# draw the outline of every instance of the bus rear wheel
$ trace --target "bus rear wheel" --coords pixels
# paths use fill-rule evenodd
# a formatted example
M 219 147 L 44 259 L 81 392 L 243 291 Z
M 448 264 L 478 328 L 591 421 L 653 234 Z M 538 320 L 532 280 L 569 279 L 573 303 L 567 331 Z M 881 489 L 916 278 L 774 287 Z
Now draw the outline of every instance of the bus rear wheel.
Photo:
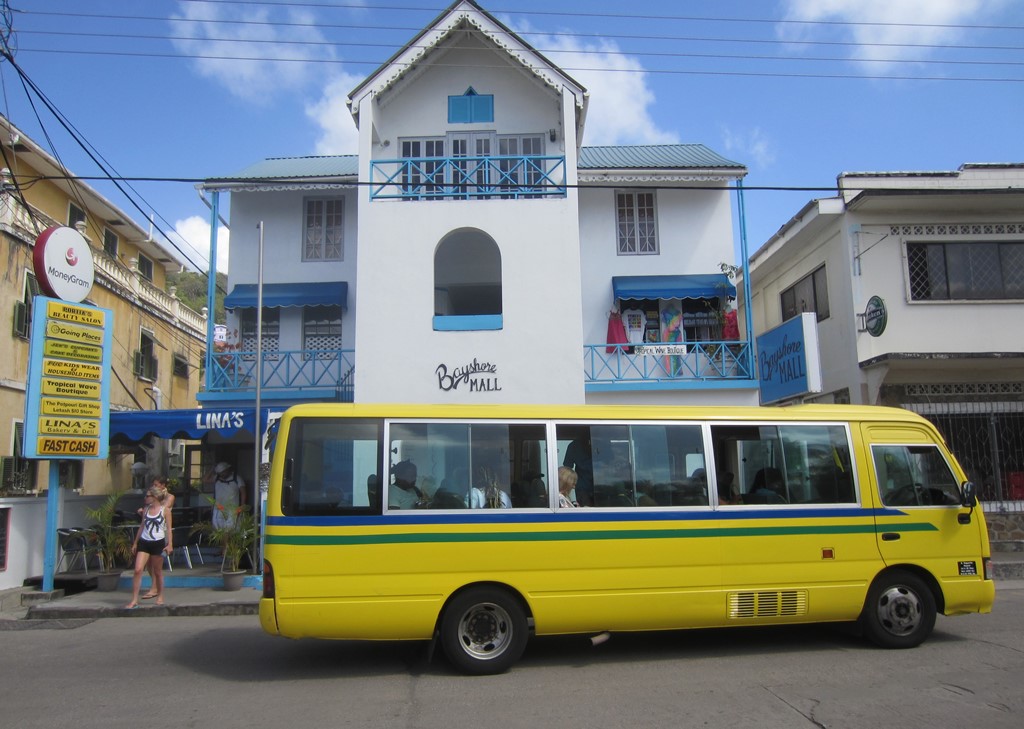
M 900 570 L 895 570 L 878 577 L 870 589 L 861 619 L 863 629 L 868 638 L 879 646 L 889 648 L 911 648 L 921 644 L 931 633 L 935 623 L 937 610 L 934 596 L 924 581 L 912 573 Z
M 464 673 L 478 675 L 503 673 L 514 664 L 524 651 L 528 636 L 526 614 L 514 596 L 498 588 L 473 588 L 455 597 L 445 610 L 441 623 L 440 638 L 443 649 L 454 666 Z

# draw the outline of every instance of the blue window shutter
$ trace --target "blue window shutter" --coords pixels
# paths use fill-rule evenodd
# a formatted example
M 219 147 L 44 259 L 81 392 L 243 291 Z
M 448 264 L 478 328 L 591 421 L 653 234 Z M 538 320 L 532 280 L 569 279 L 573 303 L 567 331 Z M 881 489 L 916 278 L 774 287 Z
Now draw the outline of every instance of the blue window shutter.
M 472 120 L 472 96 L 448 96 L 448 123 L 470 123 Z
M 494 99 L 493 95 L 478 95 L 470 98 L 473 110 L 472 115 L 472 121 L 477 122 L 487 122 L 489 123 L 494 121 Z
M 448 123 L 490 123 L 494 121 L 494 95 L 478 95 L 471 86 L 462 96 L 448 96 Z

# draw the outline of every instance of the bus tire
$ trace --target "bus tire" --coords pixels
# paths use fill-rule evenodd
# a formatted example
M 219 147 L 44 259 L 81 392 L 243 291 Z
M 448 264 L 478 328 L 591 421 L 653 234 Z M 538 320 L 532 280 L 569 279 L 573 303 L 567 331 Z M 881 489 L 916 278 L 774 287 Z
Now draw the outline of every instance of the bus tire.
M 442 648 L 453 665 L 462 672 L 475 675 L 497 674 L 508 670 L 522 655 L 528 639 L 528 630 L 525 612 L 517 599 L 507 591 L 494 587 L 479 587 L 470 589 L 452 599 L 443 614 L 440 633 Z
M 871 586 L 860 621 L 865 634 L 873 643 L 886 648 L 911 648 L 920 645 L 931 633 L 935 623 L 937 611 L 935 598 L 930 588 L 921 578 L 907 571 L 894 570 L 880 575 Z

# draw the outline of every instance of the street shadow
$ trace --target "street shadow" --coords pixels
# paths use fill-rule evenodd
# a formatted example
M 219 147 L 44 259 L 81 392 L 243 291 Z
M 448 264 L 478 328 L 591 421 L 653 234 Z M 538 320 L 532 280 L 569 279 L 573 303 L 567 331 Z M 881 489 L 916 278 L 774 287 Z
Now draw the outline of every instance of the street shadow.
M 432 653 L 429 641 L 333 641 L 314 639 L 293 640 L 267 635 L 256 626 L 234 626 L 184 634 L 166 657 L 198 673 L 241 682 L 383 676 L 397 674 L 450 676 L 456 673 L 438 646 Z M 575 668 L 598 664 L 691 660 L 767 655 L 788 655 L 843 651 L 884 651 L 865 640 L 854 624 L 815 624 L 805 625 L 687 630 L 612 634 L 608 640 L 594 646 L 588 634 L 532 638 L 515 671 L 536 667 Z M 928 641 L 947 643 L 963 640 L 958 636 L 937 629 Z

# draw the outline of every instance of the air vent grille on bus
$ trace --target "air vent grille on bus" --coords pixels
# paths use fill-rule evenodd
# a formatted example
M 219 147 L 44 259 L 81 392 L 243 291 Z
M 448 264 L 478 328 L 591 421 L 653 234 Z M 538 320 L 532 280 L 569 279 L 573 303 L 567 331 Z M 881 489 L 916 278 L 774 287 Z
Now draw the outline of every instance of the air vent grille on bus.
M 807 612 L 807 592 L 803 590 L 789 590 L 785 591 L 764 591 L 729 593 L 728 598 L 728 618 L 733 619 L 801 616 Z

